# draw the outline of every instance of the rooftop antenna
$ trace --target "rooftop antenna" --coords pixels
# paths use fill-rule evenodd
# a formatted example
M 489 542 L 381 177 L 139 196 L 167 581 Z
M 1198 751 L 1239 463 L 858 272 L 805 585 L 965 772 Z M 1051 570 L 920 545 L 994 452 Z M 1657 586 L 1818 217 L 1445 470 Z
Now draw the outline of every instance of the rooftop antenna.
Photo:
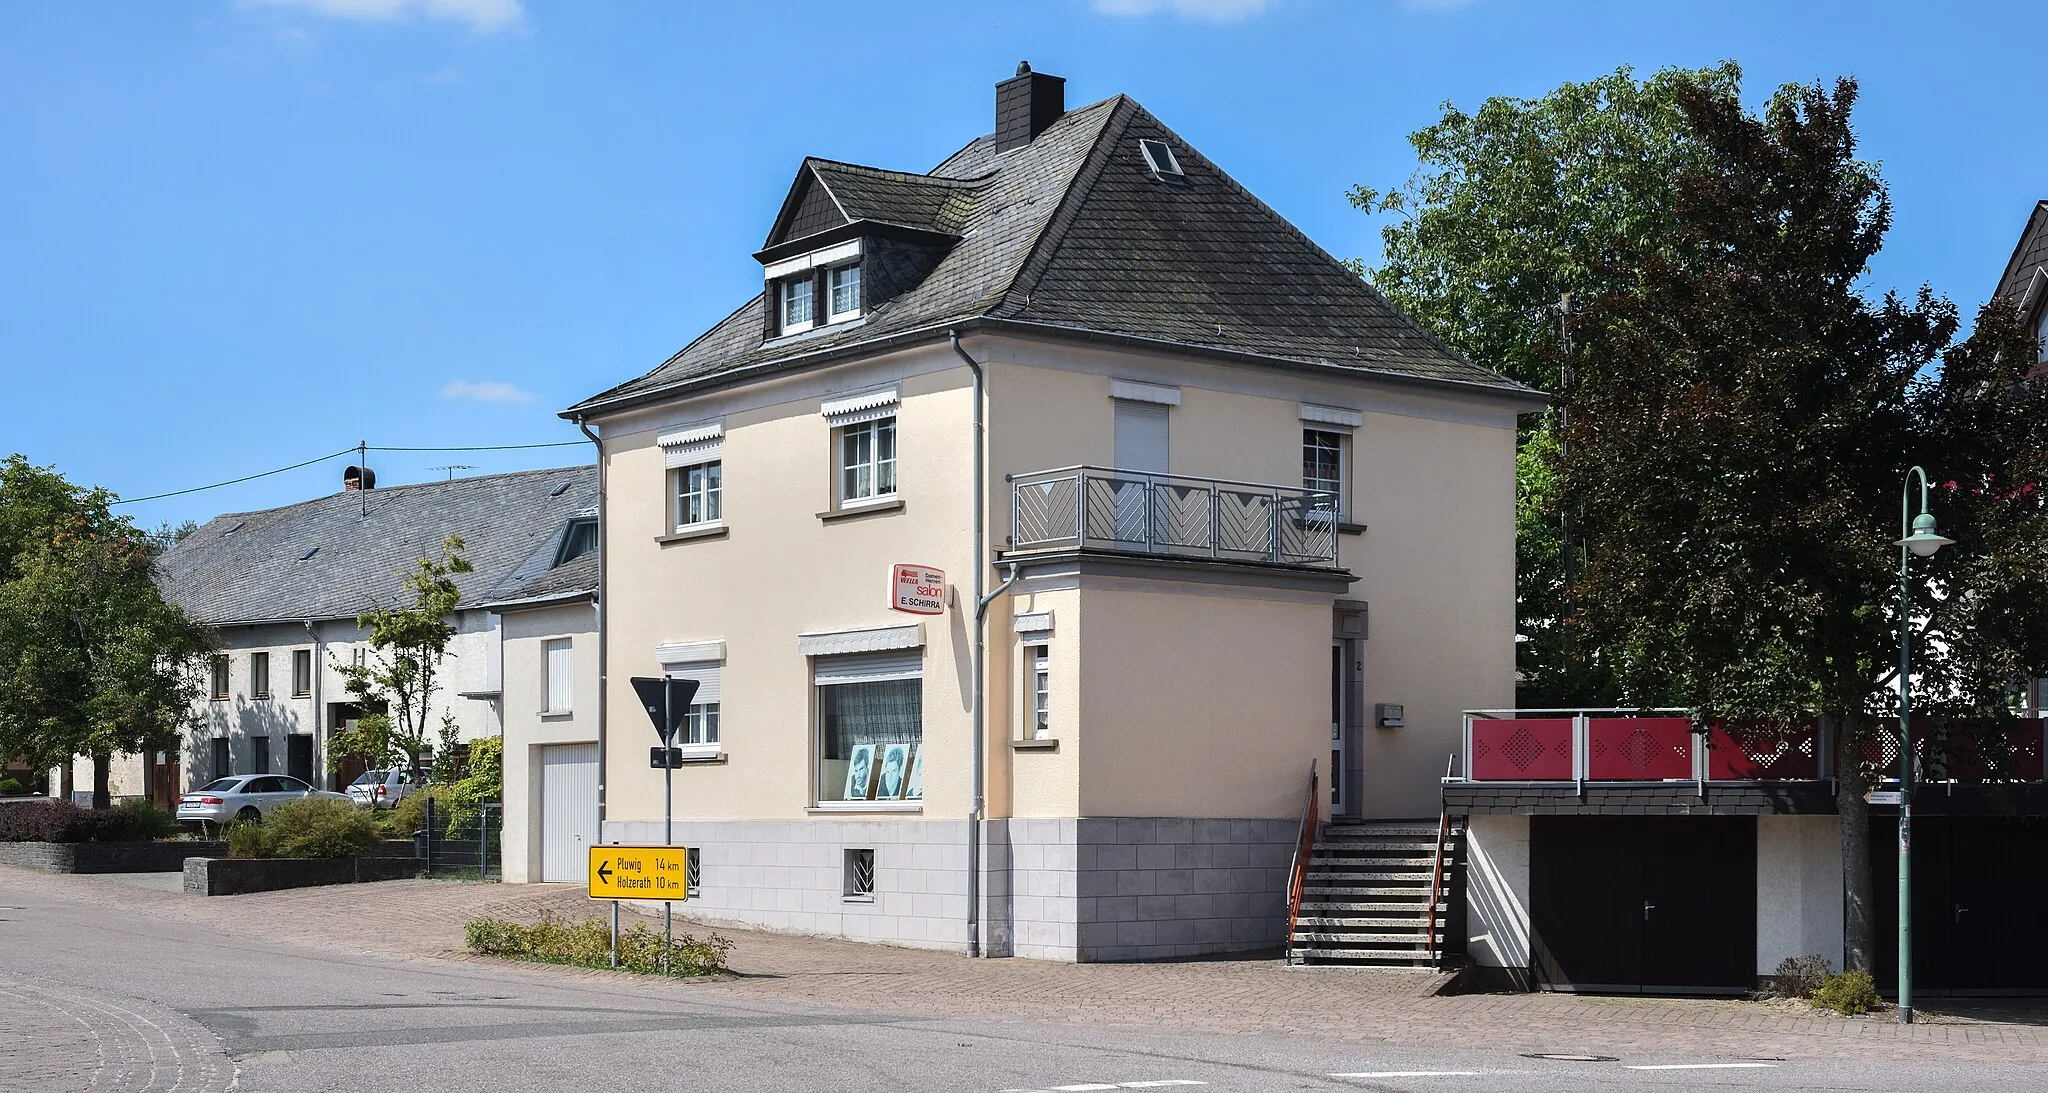
M 446 479 L 452 481 L 453 472 L 456 470 L 462 470 L 475 469 L 475 465 L 457 464 L 451 464 L 449 465 L 442 465 L 432 466 L 426 469 L 435 470 L 442 470 L 447 472 Z

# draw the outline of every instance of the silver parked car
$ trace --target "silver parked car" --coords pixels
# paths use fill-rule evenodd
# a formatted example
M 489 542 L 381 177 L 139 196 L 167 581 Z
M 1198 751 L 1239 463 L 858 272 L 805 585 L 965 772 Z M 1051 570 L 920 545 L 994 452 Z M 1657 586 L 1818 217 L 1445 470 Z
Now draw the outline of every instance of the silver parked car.
M 240 775 L 217 779 L 196 790 L 181 796 L 176 811 L 177 819 L 182 822 L 221 825 L 237 820 L 259 821 L 279 805 L 291 801 L 312 798 L 348 800 L 347 794 L 319 790 L 296 778 L 280 775 Z
M 394 808 L 401 798 L 427 785 L 430 781 L 424 774 L 416 781 L 412 773 L 405 769 L 368 770 L 355 779 L 347 788 L 347 795 L 357 806 L 384 809 Z

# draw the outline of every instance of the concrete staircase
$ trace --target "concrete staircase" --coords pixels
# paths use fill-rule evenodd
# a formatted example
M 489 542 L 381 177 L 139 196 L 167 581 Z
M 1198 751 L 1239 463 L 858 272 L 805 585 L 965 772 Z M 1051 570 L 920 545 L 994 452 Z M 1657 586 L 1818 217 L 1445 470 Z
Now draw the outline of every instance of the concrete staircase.
M 1319 831 L 1307 873 L 1303 898 L 1290 946 L 1292 960 L 1300 964 L 1414 968 L 1430 968 L 1428 908 L 1440 826 L 1433 820 L 1325 823 Z M 1442 966 L 1453 897 L 1461 890 L 1463 823 L 1454 818 L 1444 845 L 1444 874 L 1436 915 L 1438 966 Z

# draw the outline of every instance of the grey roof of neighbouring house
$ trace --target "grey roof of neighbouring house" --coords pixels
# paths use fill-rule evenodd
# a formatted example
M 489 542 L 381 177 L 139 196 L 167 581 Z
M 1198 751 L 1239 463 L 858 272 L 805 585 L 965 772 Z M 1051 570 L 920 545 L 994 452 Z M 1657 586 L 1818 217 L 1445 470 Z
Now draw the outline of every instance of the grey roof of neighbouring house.
M 2032 307 L 2041 305 L 2041 294 L 2037 289 L 2034 298 L 2029 299 L 2028 292 L 2035 287 L 2036 278 L 2048 279 L 2042 275 L 2048 268 L 2048 199 L 2037 203 L 2000 279 L 1995 296 Z
M 565 523 L 562 534 L 541 543 L 528 559 L 482 596 L 478 603 L 500 610 L 541 606 L 582 599 L 595 599 L 599 581 L 599 555 L 593 550 L 559 564 L 555 563 L 568 528 Z M 596 513 L 577 514 L 594 520 Z
M 205 624 L 355 617 L 366 609 L 399 604 L 407 597 L 402 583 L 421 557 L 437 556 L 446 537 L 460 535 L 474 571 L 457 579 L 466 605 L 480 602 L 549 543 L 558 542 L 567 522 L 597 505 L 598 481 L 594 465 L 473 477 L 334 494 L 279 508 L 217 516 L 176 544 L 163 556 L 159 578 L 167 597 Z
M 763 343 L 766 317 L 760 294 L 649 373 L 592 397 L 563 413 L 581 416 L 910 338 L 943 336 L 946 327 L 979 325 L 1065 337 L 1102 337 L 1413 381 L 1458 383 L 1534 402 L 1541 394 L 1463 358 L 1406 316 L 1343 263 L 1328 254 L 1128 97 L 1120 96 L 1069 111 L 1026 146 L 998 154 L 991 135 L 970 143 L 926 176 L 807 159 L 797 186 L 823 185 L 847 219 L 899 224 L 959 237 L 922 282 L 873 309 L 860 321 Z M 1172 146 L 1187 178 L 1183 185 L 1156 181 L 1140 156 L 1139 139 L 1163 140 Z

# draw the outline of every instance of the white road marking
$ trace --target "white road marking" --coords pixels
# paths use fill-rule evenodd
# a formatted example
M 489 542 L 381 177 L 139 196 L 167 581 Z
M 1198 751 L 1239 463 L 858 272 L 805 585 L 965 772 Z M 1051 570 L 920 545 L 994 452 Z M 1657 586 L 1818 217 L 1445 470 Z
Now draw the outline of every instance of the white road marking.
M 1098 1083 L 1074 1084 L 1025 1089 L 1006 1089 L 1001 1093 L 1099 1093 L 1106 1091 L 1129 1089 L 1152 1089 L 1173 1087 L 1202 1086 L 1206 1082 L 1184 1079 L 1171 1079 L 1115 1083 Z
M 1327 1076 L 1338 1078 L 1371 1079 L 1376 1078 L 1401 1078 L 1447 1076 L 1478 1076 L 1482 1073 L 1478 1071 L 1460 1070 L 1462 1071 L 1399 1071 L 1332 1073 Z
M 1774 1068 L 1776 1064 L 1757 1062 L 1734 1062 L 1728 1063 L 1637 1065 L 1625 1065 L 1625 1069 L 1644 1071 L 1698 1070 L 1723 1069 Z

